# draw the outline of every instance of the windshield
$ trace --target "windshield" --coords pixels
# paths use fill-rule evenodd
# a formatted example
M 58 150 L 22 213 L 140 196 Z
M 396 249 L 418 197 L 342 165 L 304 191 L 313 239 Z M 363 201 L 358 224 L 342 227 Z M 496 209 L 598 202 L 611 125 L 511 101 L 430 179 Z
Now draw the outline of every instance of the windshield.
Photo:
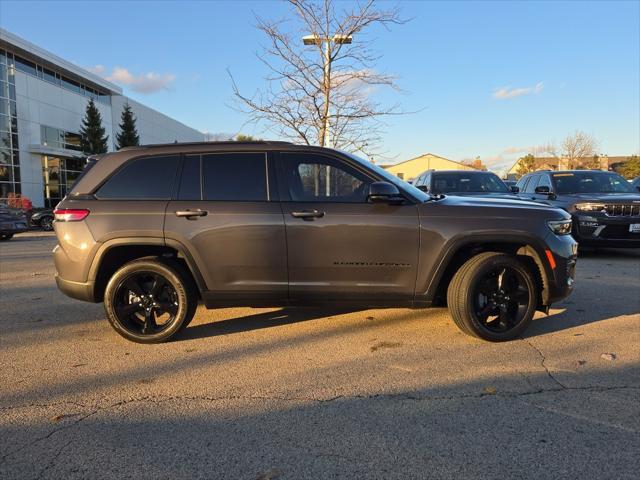
M 444 193 L 511 193 L 506 186 L 495 174 L 491 173 L 434 173 L 432 181 L 432 192 L 437 194 Z
M 555 186 L 555 193 L 560 194 L 587 193 L 630 193 L 634 191 L 629 183 L 619 175 L 614 173 L 606 173 L 586 171 L 584 172 L 556 173 L 552 175 Z
M 430 200 L 431 197 L 412 185 L 400 179 L 379 166 L 348 152 L 337 150 L 341 153 L 356 161 L 367 168 L 374 171 L 386 181 L 395 185 L 400 189 L 408 192 L 419 200 L 424 201 Z

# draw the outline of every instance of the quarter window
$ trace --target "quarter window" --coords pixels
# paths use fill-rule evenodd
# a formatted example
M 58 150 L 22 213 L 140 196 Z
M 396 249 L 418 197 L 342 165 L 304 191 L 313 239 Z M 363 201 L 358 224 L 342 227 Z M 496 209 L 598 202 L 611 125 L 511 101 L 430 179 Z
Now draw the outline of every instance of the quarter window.
M 177 170 L 179 157 L 175 156 L 161 156 L 157 157 L 146 157 L 133 160 L 117 171 L 98 191 L 97 197 L 101 199 L 134 199 L 163 200 L 171 198 L 173 185 Z
M 267 201 L 267 173 L 266 155 L 262 152 L 232 153 L 210 154 L 202 155 L 203 199 L 211 201 Z
M 283 153 L 281 157 L 285 179 L 287 183 L 287 195 L 291 201 L 332 202 L 362 203 L 366 202 L 366 198 L 371 180 L 365 175 L 339 160 L 317 155 L 290 153 Z

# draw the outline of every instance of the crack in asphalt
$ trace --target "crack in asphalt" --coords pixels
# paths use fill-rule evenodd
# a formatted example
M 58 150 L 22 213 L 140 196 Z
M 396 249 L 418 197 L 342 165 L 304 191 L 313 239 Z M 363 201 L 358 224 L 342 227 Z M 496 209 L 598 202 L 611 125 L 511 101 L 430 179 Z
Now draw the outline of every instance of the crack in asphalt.
M 71 401 L 48 404 L 33 404 L 18 406 L 2 407 L 6 409 L 12 409 L 36 407 L 48 407 L 68 404 L 80 406 L 84 408 L 93 408 L 90 412 L 83 414 L 75 420 L 52 430 L 47 434 L 39 437 L 5 454 L 0 457 L 0 465 L 6 463 L 7 459 L 14 454 L 48 439 L 61 431 L 75 427 L 89 418 L 101 412 L 134 403 L 141 403 L 148 402 L 156 404 L 173 401 L 205 401 L 214 402 L 230 400 L 245 400 L 288 401 L 293 402 L 300 401 L 313 402 L 321 404 L 334 402 L 340 400 L 352 400 L 395 399 L 415 401 L 433 401 L 475 399 L 487 397 L 510 398 L 516 398 L 546 393 L 576 391 L 594 391 L 598 392 L 631 389 L 636 389 L 640 390 L 640 386 L 629 385 L 604 387 L 598 386 L 568 387 L 556 381 L 560 388 L 541 388 L 534 390 L 522 392 L 512 392 L 482 393 L 442 396 L 423 396 L 404 393 L 394 394 L 354 395 L 339 395 L 325 399 L 311 397 L 283 396 L 223 396 L 219 397 L 203 396 L 147 396 L 122 400 L 109 405 L 89 407 L 79 403 Z M 57 458 L 73 440 L 69 440 L 58 450 L 40 473 L 37 478 L 41 478 L 44 473 L 54 465 Z
M 544 369 L 546 373 L 549 378 L 563 389 L 569 388 L 566 386 L 557 379 L 545 364 L 546 358 L 542 351 L 529 340 L 522 339 L 524 343 L 528 345 L 537 352 L 541 359 L 540 366 Z

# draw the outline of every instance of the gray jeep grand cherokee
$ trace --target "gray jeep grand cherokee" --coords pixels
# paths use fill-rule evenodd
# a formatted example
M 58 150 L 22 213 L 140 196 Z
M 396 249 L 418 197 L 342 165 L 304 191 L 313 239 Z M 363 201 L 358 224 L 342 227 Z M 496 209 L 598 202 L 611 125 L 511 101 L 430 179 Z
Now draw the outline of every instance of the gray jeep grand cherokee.
M 366 161 L 340 151 L 279 142 L 162 144 L 131 148 L 92 158 L 85 172 L 56 210 L 54 224 L 59 244 L 54 249 L 58 288 L 71 297 L 92 302 L 103 302 L 112 328 L 131 341 L 147 343 L 166 341 L 189 323 L 200 300 L 209 308 L 231 306 L 343 305 L 363 308 L 386 307 L 427 307 L 447 304 L 455 322 L 465 333 L 491 341 L 509 340 L 523 333 L 537 309 L 543 311 L 572 291 L 577 246 L 571 235 L 570 214 L 556 208 L 526 201 L 432 197 Z

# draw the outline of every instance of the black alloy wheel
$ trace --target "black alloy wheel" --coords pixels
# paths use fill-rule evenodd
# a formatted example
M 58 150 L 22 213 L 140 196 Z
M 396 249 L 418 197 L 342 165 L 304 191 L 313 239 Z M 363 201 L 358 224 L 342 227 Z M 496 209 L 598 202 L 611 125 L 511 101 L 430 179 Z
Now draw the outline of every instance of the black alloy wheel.
M 491 332 L 498 333 L 504 333 L 515 327 L 524 320 L 531 302 L 531 293 L 521 272 L 509 266 L 498 266 L 486 272 L 476 285 L 474 293 L 474 314 L 479 324 Z
M 47 231 L 52 231 L 53 229 L 53 217 L 51 216 L 45 216 L 41 219 L 40 224 L 40 226 L 42 230 Z
M 162 259 L 140 259 L 128 263 L 115 272 L 109 281 L 104 293 L 104 304 L 108 319 L 112 326 L 121 336 L 138 343 L 159 343 L 167 340 L 188 324 L 194 316 L 197 305 L 197 291 L 188 271 L 175 262 Z
M 517 256 L 498 252 L 483 252 L 467 260 L 454 275 L 447 289 L 447 305 L 455 323 L 465 334 L 491 341 L 504 341 L 516 338 L 523 333 L 532 320 L 538 304 L 539 275 L 532 266 Z

